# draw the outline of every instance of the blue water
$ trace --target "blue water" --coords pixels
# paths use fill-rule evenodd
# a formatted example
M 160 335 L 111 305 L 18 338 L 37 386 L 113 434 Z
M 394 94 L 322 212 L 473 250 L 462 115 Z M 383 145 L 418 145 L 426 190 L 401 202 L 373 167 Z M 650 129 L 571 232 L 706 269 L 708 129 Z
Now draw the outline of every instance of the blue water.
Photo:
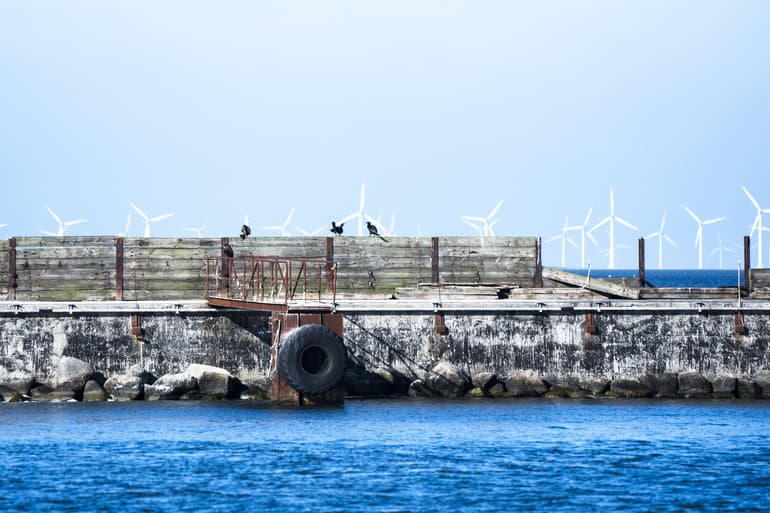
M 82 512 L 385 511 L 441 512 L 518 511 L 567 512 L 602 511 L 646 512 L 709 511 L 767 511 L 770 507 L 770 402 L 512 400 L 441 402 L 399 401 L 350 401 L 338 409 L 280 409 L 253 402 L 36 403 L 0 404 L 0 511 Z
M 645 270 L 646 281 L 659 288 L 704 288 L 737 287 L 739 283 L 739 274 L 737 268 L 732 270 L 697 270 L 667 269 L 661 270 L 649 269 Z M 638 278 L 638 269 L 591 269 L 591 277 L 600 278 Z M 588 270 L 582 269 L 566 269 L 570 272 L 586 276 Z M 740 285 L 744 285 L 744 272 L 740 271 Z

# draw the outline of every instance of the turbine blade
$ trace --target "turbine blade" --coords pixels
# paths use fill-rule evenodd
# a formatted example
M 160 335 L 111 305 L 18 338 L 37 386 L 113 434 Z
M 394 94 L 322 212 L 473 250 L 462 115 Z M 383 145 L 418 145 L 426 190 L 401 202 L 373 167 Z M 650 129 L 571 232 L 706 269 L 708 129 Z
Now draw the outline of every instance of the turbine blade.
M 578 248 L 578 246 L 571 238 L 567 237 L 564 239 L 571 245 L 576 248 Z
M 465 219 L 462 219 L 463 222 L 474 229 L 480 232 L 482 231 L 480 227 L 473 223 L 469 220 Z
M 57 234 L 49 231 L 40 230 L 40 234 L 41 233 L 48 236 L 57 236 Z
M 713 224 L 726 220 L 727 218 L 726 216 L 722 216 L 722 217 L 711 219 L 703 222 L 702 224 L 704 225 L 708 225 Z
M 595 225 L 589 230 L 589 234 L 590 233 L 607 223 L 611 220 L 611 217 L 606 217 Z
M 464 220 L 472 221 L 473 222 L 486 223 L 487 220 L 485 218 L 474 216 L 462 216 L 460 217 Z
M 66 227 L 67 227 L 78 224 L 80 224 L 84 223 L 88 220 L 84 219 L 78 219 L 80 220 L 69 221 L 62 224 Z
M 494 216 L 503 204 L 503 200 L 500 200 L 495 207 L 488 215 L 485 219 L 490 220 Z
M 365 203 L 365 186 L 363 181 L 362 179 L 360 195 L 359 212 L 363 212 Z
M 639 231 L 638 228 L 621 218 L 616 216 L 615 219 L 617 222 L 635 231 Z
M 168 218 L 174 215 L 174 213 L 169 213 L 167 214 L 166 214 L 154 217 L 149 219 L 148 221 L 155 222 Z
M 555 241 L 560 239 L 564 236 L 561 234 L 560 234 L 550 238 L 545 241 L 547 243 Z
M 664 229 L 666 218 L 666 214 L 664 211 L 662 218 L 661 224 L 660 225 L 659 232 L 662 233 Z
M 686 206 L 684 206 L 684 208 L 693 219 L 700 225 L 701 223 L 700 219 Z
M 653 233 L 649 234 L 643 238 L 647 239 L 650 239 L 661 236 L 661 232 L 655 232 Z
M 350 221 L 359 217 L 359 215 L 358 211 L 347 216 L 340 221 L 340 224 Z
M 586 236 L 592 241 L 595 246 L 599 246 L 598 242 L 590 232 L 591 231 L 587 232 L 586 231 Z
M 51 207 L 46 206 L 45 207 L 53 218 L 58 222 L 56 223 L 62 224 L 62 222 L 58 215 L 50 208 Z
M 588 225 L 592 212 L 593 206 L 590 206 L 588 211 L 583 222 L 582 227 L 584 227 Z
M 295 212 L 295 208 L 292 208 L 289 213 L 283 225 L 284 226 L 288 226 Z
M 669 236 L 665 235 L 664 238 L 665 240 L 675 247 L 678 247 L 678 244 L 672 239 Z
M 129 204 L 141 217 L 147 221 L 149 219 L 148 218 L 144 213 L 144 212 L 139 209 L 136 205 L 130 202 L 129 203 Z
M 751 202 L 757 210 L 761 210 L 759 205 L 757 201 L 745 186 L 741 185 L 741 187 Z

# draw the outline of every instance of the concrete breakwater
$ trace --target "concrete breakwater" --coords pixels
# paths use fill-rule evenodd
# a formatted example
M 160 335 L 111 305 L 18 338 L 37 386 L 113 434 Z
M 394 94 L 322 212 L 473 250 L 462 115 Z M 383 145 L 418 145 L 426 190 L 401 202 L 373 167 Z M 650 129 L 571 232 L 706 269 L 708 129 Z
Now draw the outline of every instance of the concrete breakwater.
M 593 311 L 592 330 L 586 330 L 586 313 L 576 301 L 566 307 L 504 300 L 477 303 L 473 311 L 459 309 L 446 300 L 441 310 L 441 326 L 437 326 L 437 311 L 397 300 L 381 304 L 338 303 L 349 360 L 344 383 L 347 395 L 364 396 L 406 394 L 435 397 L 484 396 L 613 397 L 770 397 L 770 319 L 766 302 L 755 301 L 742 307 L 743 333 L 736 334 L 733 308 L 720 303 L 702 303 L 697 308 L 669 302 L 645 303 L 644 309 L 619 300 Z M 103 388 L 111 377 L 149 375 L 155 377 L 189 375 L 192 364 L 221 368 L 239 382 L 224 397 L 265 397 L 271 377 L 271 348 L 273 336 L 269 313 L 209 308 L 203 300 L 198 302 L 65 304 L 25 303 L 0 303 L 0 385 L 28 395 L 40 383 L 55 391 L 60 382 L 57 370 L 62 361 L 80 360 L 103 378 L 93 380 Z M 169 394 L 166 398 L 205 397 L 198 383 L 185 392 Z M 74 398 L 85 392 L 85 382 L 75 388 Z M 142 387 L 156 383 L 145 376 Z

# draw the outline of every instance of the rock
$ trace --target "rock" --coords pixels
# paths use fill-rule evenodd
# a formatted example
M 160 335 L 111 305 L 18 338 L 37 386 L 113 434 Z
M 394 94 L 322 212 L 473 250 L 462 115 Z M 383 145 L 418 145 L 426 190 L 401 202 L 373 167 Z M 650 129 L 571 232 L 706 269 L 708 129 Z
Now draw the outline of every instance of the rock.
M 105 391 L 116 401 L 122 401 L 139 400 L 143 398 L 145 382 L 140 377 L 132 375 L 111 376 L 104 384 Z
M 243 388 L 240 395 L 241 399 L 250 400 L 267 400 L 271 398 L 271 383 L 268 379 L 263 381 L 257 381 L 245 383 L 243 384 Z
M 76 400 L 76 396 L 75 391 L 68 387 L 63 387 L 61 388 L 55 389 L 46 394 L 39 396 L 38 400 L 42 402 L 67 402 Z
M 343 383 L 346 394 L 350 396 L 369 397 L 385 396 L 390 394 L 391 388 L 389 383 L 380 375 L 369 371 L 361 367 L 355 367 L 345 369 Z
M 770 399 L 770 371 L 766 370 L 761 370 L 753 375 L 752 378 L 753 383 L 759 388 L 759 392 L 758 397 L 764 399 Z
M 178 400 L 182 398 L 189 398 L 193 397 L 190 393 L 197 390 L 197 379 L 188 373 L 167 374 L 162 376 L 151 385 L 144 385 L 144 396 L 146 400 Z
M 751 379 L 743 378 L 737 378 L 737 393 L 739 398 L 744 399 L 756 399 L 761 397 L 761 391 L 760 387 L 755 384 Z
M 60 359 L 54 370 L 51 384 L 54 389 L 65 388 L 69 388 L 76 392 L 76 395 L 80 395 L 87 381 L 91 379 L 94 374 L 93 368 L 87 363 L 81 360 L 63 355 Z
M 477 398 L 487 397 L 487 395 L 485 391 L 480 387 L 473 387 L 465 394 L 470 397 Z
M 85 384 L 82 398 L 83 402 L 103 402 L 108 399 L 108 395 L 106 391 L 99 385 L 98 381 L 94 380 L 90 380 Z
M 737 397 L 738 390 L 737 389 L 737 378 L 730 376 L 717 376 L 712 382 L 712 397 L 716 398 L 729 399 Z
M 399 395 L 407 395 L 412 381 L 411 379 L 401 372 L 391 367 L 376 367 L 373 372 L 383 378 L 389 385 L 391 393 Z
M 492 397 L 498 398 L 501 397 L 505 397 L 507 394 L 505 387 L 503 383 L 497 382 L 488 389 L 487 393 Z
M 241 382 L 225 369 L 206 365 L 193 364 L 188 367 L 187 372 L 197 380 L 200 397 L 207 400 L 230 399 L 235 399 L 240 398 L 242 387 Z
M 423 380 L 419 379 L 412 382 L 409 389 L 408 394 L 411 397 L 436 397 L 436 393 L 426 386 L 426 384 Z
M 35 382 L 35 377 L 32 373 L 24 371 L 17 371 L 19 370 L 6 373 L 0 371 L 0 386 L 4 386 L 14 390 L 21 395 L 28 395 Z
M 157 379 L 152 385 L 165 385 L 170 386 L 178 390 L 182 394 L 193 390 L 197 388 L 197 378 L 186 372 L 181 372 L 183 373 L 166 374 Z
M 654 390 L 637 379 L 620 378 L 612 380 L 609 391 L 605 394 L 610 397 L 625 398 L 645 398 L 652 397 L 655 392 Z
M 441 361 L 434 367 L 428 375 L 425 381 L 428 387 L 443 397 L 454 398 L 462 397 L 472 386 L 470 377 L 463 369 L 456 365 L 445 361 Z
M 141 379 L 142 383 L 152 385 L 157 380 L 157 376 L 146 370 L 138 364 L 130 367 L 126 375 L 137 377 Z
M 577 378 L 567 376 L 565 377 L 546 378 L 549 388 L 544 397 L 551 398 L 576 397 L 581 397 L 585 395 L 585 391 L 581 389 Z
M 610 383 L 610 379 L 600 378 L 588 378 L 580 382 L 580 387 L 585 391 L 587 395 L 594 396 L 599 396 L 605 393 L 609 389 Z
M 678 374 L 678 393 L 679 397 L 691 399 L 698 398 L 706 398 L 711 397 L 712 391 L 712 385 L 705 377 L 698 372 L 692 371 L 683 372 Z
M 146 401 L 167 400 L 179 400 L 182 394 L 178 389 L 170 385 L 158 384 L 157 382 L 152 385 L 143 385 L 143 395 Z
M 543 395 L 548 391 L 548 387 L 536 372 L 531 370 L 520 371 L 505 379 L 504 383 L 508 394 L 513 397 L 517 397 L 538 396 Z
M 643 375 L 639 378 L 640 382 L 654 391 L 654 396 L 658 398 L 674 398 L 678 397 L 678 375 L 675 373 L 670 373 L 652 374 L 648 373 Z
M 36 384 L 29 392 L 30 397 L 34 400 L 42 400 L 40 399 L 50 393 L 54 390 L 44 384 Z
M 0 385 L 0 402 L 7 402 L 11 403 L 16 402 L 22 402 L 23 399 L 20 393 L 16 390 L 10 387 L 4 385 Z
M 490 372 L 483 372 L 474 374 L 471 378 L 472 385 L 486 391 L 497 382 L 497 374 Z

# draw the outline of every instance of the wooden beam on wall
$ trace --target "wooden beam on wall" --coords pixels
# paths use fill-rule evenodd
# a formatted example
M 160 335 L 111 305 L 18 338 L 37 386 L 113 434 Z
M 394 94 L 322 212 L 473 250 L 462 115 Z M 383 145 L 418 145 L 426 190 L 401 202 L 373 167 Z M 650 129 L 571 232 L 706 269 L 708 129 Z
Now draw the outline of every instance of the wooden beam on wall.
M 8 300 L 15 300 L 16 298 L 17 281 L 16 258 L 16 238 L 11 238 L 9 241 L 9 251 L 8 256 L 9 260 L 8 273 Z
M 115 274 L 115 299 L 119 301 L 123 301 L 123 269 L 124 241 L 123 237 L 116 237 L 115 243 L 116 249 Z

